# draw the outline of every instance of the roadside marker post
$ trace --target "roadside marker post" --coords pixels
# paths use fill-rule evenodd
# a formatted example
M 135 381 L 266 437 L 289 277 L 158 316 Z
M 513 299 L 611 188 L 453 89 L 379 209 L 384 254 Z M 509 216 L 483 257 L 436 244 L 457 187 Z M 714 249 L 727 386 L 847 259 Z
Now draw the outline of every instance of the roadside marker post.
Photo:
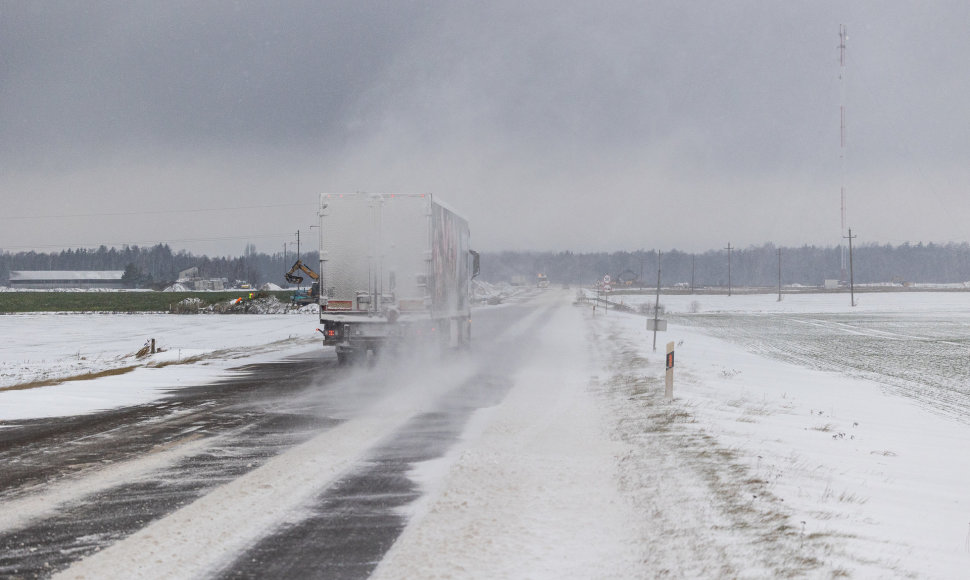
M 665 388 L 665 399 L 670 401 L 673 397 L 673 380 L 674 358 L 674 342 L 668 342 L 666 349 L 666 365 Z

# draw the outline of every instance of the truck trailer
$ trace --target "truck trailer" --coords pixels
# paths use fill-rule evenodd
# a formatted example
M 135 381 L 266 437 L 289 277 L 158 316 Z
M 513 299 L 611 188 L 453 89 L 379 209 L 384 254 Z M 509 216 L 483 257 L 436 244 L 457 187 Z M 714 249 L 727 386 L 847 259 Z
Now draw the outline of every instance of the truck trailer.
M 323 345 L 334 346 L 340 365 L 362 359 L 370 352 L 375 355 L 386 349 L 398 349 L 422 343 L 448 348 L 468 348 L 471 338 L 471 281 L 479 272 L 479 255 L 468 247 L 470 235 L 467 221 L 429 194 L 326 193 L 320 196 L 319 209 L 320 332 L 324 334 Z

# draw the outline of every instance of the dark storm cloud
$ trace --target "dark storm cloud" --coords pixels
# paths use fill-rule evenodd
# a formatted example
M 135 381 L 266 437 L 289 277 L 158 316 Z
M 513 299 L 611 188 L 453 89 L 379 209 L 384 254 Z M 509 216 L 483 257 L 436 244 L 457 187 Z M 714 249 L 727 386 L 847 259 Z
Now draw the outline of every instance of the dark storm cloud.
M 850 224 L 879 241 L 966 239 L 953 207 L 962 207 L 963 160 L 969 153 L 970 106 L 966 105 L 969 7 L 963 3 L 855 2 L 469 2 L 77 2 L 33 3 L 0 1 L 0 186 L 8 215 L 43 215 L 47 206 L 70 209 L 72 214 L 158 209 L 307 203 L 309 211 L 268 210 L 223 221 L 187 215 L 174 221 L 75 219 L 28 228 L 4 221 L 0 247 L 72 241 L 196 238 L 200 231 L 270 236 L 312 224 L 313 196 L 323 190 L 435 191 L 469 214 L 478 244 L 488 248 L 720 247 L 727 243 L 839 243 L 839 180 L 848 184 Z M 838 25 L 850 28 L 846 91 L 848 154 L 840 165 Z M 901 208 L 918 199 L 925 214 L 916 220 Z
M 0 54 L 5 55 L 0 79 L 4 103 L 0 111 L 5 155 L 41 156 L 119 149 L 134 145 L 165 148 L 184 146 L 236 146 L 254 143 L 295 147 L 313 143 L 340 143 L 360 96 L 381 73 L 393 54 L 412 32 L 409 28 L 416 16 L 408 3 L 391 3 L 381 6 L 350 1 L 294 3 L 176 2 L 100 3 L 4 3 L 0 17 Z
M 574 147 L 584 154 L 603 149 L 638 147 L 672 140 L 697 139 L 682 153 L 721 171 L 757 169 L 798 162 L 806 151 L 818 151 L 817 140 L 832 137 L 819 131 L 819 107 L 833 107 L 837 98 L 837 23 L 805 8 L 775 8 L 772 21 L 764 26 L 761 3 L 607 3 L 603 5 L 575 3 L 480 4 L 444 13 L 440 27 L 417 39 L 387 84 L 399 98 L 419 100 L 405 116 L 422 119 L 418 131 L 446 132 L 454 120 L 475 112 L 476 129 L 540 147 Z M 383 107 L 400 108 L 387 94 Z M 791 139 L 808 131 L 812 139 Z M 418 93 L 411 92 L 417 83 L 426 83 Z M 825 40 L 815 37 L 828 28 Z
M 749 140 L 774 141 L 797 119 L 807 79 L 799 67 L 775 66 L 780 52 L 772 46 L 780 29 L 810 30 L 797 13 L 768 27 L 756 27 L 756 7 L 683 6 L 663 3 L 594 6 L 586 3 L 445 3 L 430 5 L 396 2 L 378 4 L 350 2 L 266 4 L 256 3 L 14 3 L 3 6 L 0 50 L 8 57 L 2 71 L 5 154 L 50 154 L 130 147 L 240 146 L 252 143 L 282 147 L 340 146 L 359 125 L 387 112 L 414 114 L 436 138 L 448 137 L 449 123 L 469 106 L 484 109 L 482 130 L 537 144 L 571 142 L 578 147 L 623 146 L 660 139 L 688 127 L 710 135 L 711 152 L 697 155 L 721 158 L 716 148 L 723 144 L 734 163 L 747 159 L 735 146 L 748 144 L 750 153 L 761 153 Z M 778 132 L 763 136 L 760 119 L 777 119 Z M 448 102 L 448 88 L 465 91 L 460 102 Z M 780 54 L 797 66 L 805 54 Z

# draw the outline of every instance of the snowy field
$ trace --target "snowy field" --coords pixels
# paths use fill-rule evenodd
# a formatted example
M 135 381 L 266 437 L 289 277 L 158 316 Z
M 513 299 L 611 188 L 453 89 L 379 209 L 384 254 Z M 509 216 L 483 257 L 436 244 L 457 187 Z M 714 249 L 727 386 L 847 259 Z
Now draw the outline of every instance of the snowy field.
M 407 510 L 412 521 L 376 571 L 375 578 L 765 578 L 770 577 L 965 578 L 970 567 L 970 429 L 966 359 L 970 357 L 970 293 L 863 294 L 851 309 L 846 295 L 762 295 L 661 297 L 671 323 L 653 352 L 644 316 L 572 304 L 575 293 L 550 290 L 532 298 L 537 311 L 514 334 L 540 319 L 547 321 L 503 402 L 475 414 L 459 444 L 445 457 L 421 466 L 411 476 L 426 488 L 426 496 Z M 149 401 L 178 384 L 212 379 L 233 366 L 318 348 L 313 316 L 21 315 L 0 317 L 0 362 L 5 386 L 52 376 L 137 365 L 129 374 L 27 389 L 0 390 L 0 420 L 74 413 Z M 675 398 L 663 400 L 664 344 L 676 342 Z M 169 366 L 135 361 L 132 355 L 152 336 L 165 351 L 158 360 L 193 361 Z
M 693 519 L 670 519 L 657 540 L 668 546 L 670 536 L 683 539 L 669 565 L 676 576 L 720 576 L 705 544 L 717 545 L 719 533 L 728 533 L 739 545 L 723 550 L 726 576 L 770 577 L 803 567 L 813 576 L 966 578 L 970 569 L 970 395 L 967 384 L 970 350 L 970 293 L 882 293 L 859 295 L 854 309 L 845 294 L 788 295 L 779 303 L 776 295 L 662 296 L 671 330 L 658 336 L 658 353 L 653 353 L 643 317 L 613 312 L 599 313 L 595 327 L 615 360 L 608 375 L 612 388 L 641 401 L 644 416 L 619 429 L 640 454 L 652 449 L 668 457 L 644 457 L 629 473 L 635 492 L 660 513 L 678 513 L 667 506 L 678 500 L 694 504 Z M 668 340 L 676 341 L 675 401 L 662 404 L 652 394 L 662 390 L 662 353 Z M 768 557 L 742 545 L 746 534 L 773 546 Z M 675 442 L 676 451 L 659 448 L 653 429 Z M 741 491 L 723 498 L 734 506 L 718 510 L 718 489 Z M 659 476 L 642 462 L 669 469 L 673 476 Z M 735 514 L 718 522 L 717 514 Z
M 62 416 L 148 402 L 164 395 L 164 390 L 182 384 L 214 379 L 231 367 L 263 359 L 276 359 L 319 347 L 316 313 L 280 315 L 44 314 L 0 315 L 0 421 L 49 416 Z M 23 387 L 116 370 L 124 373 L 90 380 L 75 380 L 27 389 Z M 134 355 L 153 338 L 161 352 L 141 359 Z
M 887 391 L 913 399 L 921 405 L 957 420 L 970 422 L 970 316 L 970 292 L 921 292 L 917 293 L 876 293 L 857 295 L 855 307 L 851 307 L 847 294 L 786 295 L 780 303 L 775 295 L 704 296 L 666 296 L 661 301 L 672 322 L 694 328 L 702 328 L 711 334 L 742 345 L 751 352 L 821 370 L 829 370 L 876 381 Z M 625 304 L 654 303 L 654 297 L 626 297 Z

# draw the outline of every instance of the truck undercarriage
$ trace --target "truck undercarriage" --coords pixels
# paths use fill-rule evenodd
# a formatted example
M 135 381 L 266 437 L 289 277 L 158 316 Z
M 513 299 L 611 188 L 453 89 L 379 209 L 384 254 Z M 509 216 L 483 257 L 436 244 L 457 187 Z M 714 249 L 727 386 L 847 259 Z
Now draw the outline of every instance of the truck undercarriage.
M 386 352 L 395 353 L 405 350 L 414 351 L 423 348 L 444 350 L 469 348 L 471 339 L 471 323 L 467 317 L 398 319 L 393 322 L 384 317 L 375 317 L 363 315 L 347 314 L 323 320 L 323 328 L 319 330 L 324 336 L 323 346 L 334 346 L 340 365 L 362 360 L 370 353 L 374 357 Z

